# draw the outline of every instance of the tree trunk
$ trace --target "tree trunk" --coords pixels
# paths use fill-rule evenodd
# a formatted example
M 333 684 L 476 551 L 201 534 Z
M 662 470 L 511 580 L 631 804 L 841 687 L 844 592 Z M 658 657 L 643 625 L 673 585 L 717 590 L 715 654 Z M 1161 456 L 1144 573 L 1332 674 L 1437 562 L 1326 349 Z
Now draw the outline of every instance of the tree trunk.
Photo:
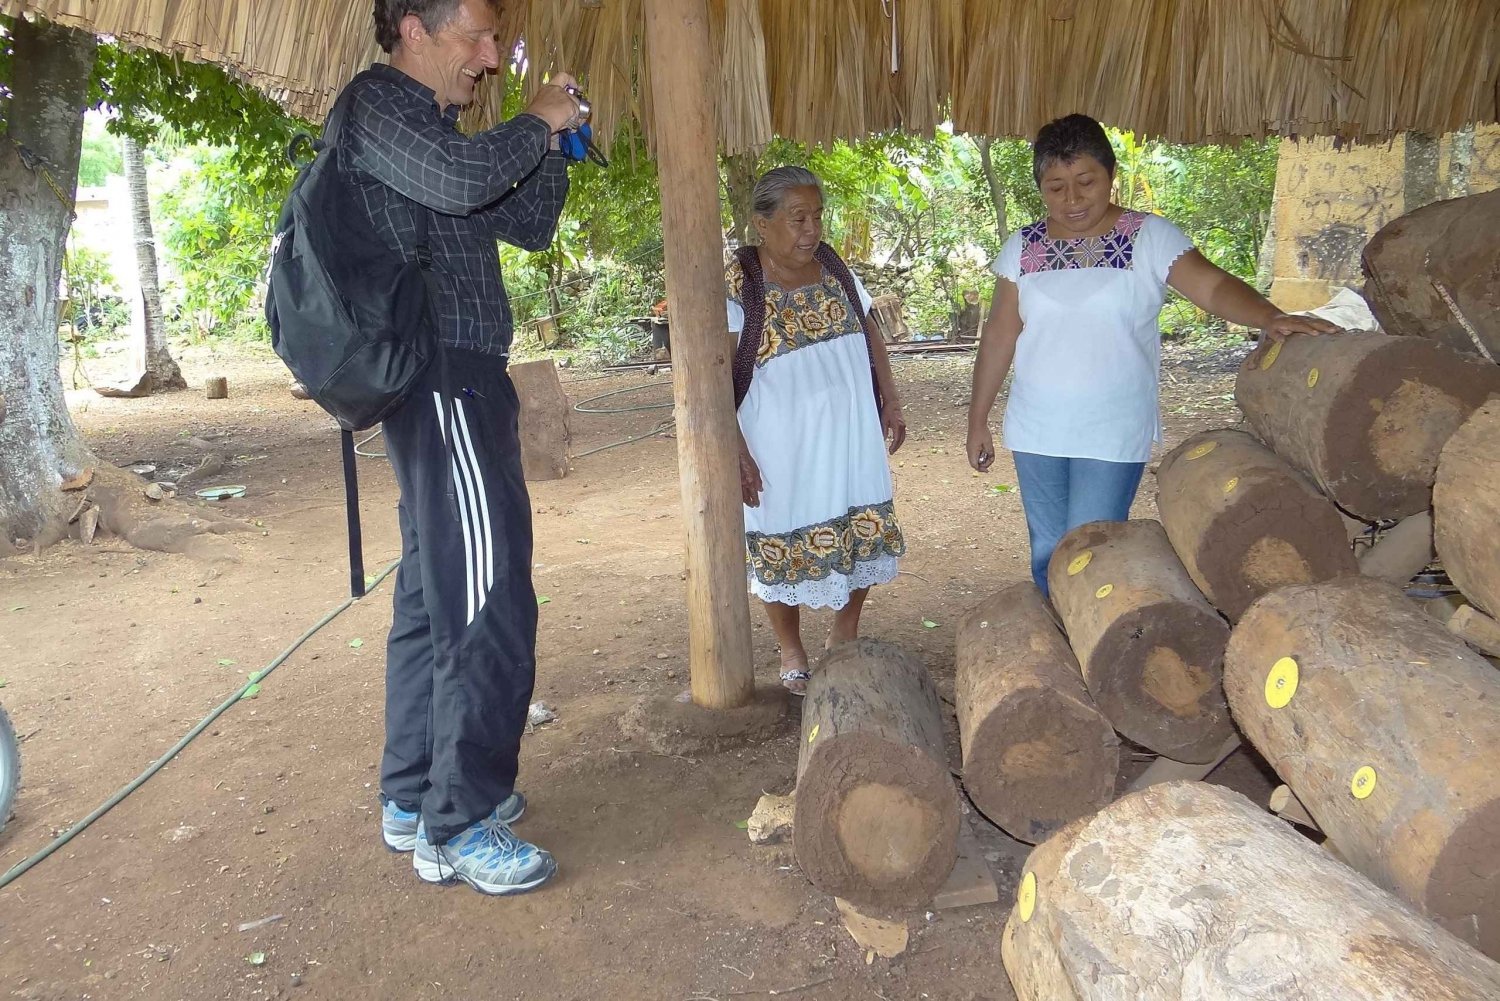
M 569 405 L 552 360 L 543 359 L 536 361 L 510 364 L 507 370 L 519 400 L 519 433 L 523 471 L 526 481 L 554 480 L 564 478 L 568 472 L 568 448 L 570 438 L 568 424 Z
M 1028 843 L 1040 842 L 1069 822 L 1100 809 L 1113 798 L 1119 765 L 1119 742 L 1113 728 L 1094 705 L 1085 688 L 1078 663 L 1035 585 L 1029 580 L 1003 590 L 969 612 L 957 626 L 955 694 L 963 760 L 963 785 L 976 806 L 1010 835 Z
M 152 391 L 187 388 L 187 384 L 169 348 L 159 288 L 157 258 L 148 189 L 144 146 L 127 135 L 123 140 L 123 165 L 131 201 L 131 216 L 140 288 L 144 304 L 144 315 L 141 333 L 144 372 L 151 375 Z
M 1222 688 L 1222 659 L 1229 628 L 1193 584 L 1159 522 L 1138 520 L 1126 522 L 1097 522 L 1077 528 L 1061 540 L 1050 562 L 1048 576 L 1051 595 L 1082 668 L 1086 685 L 1098 708 L 1122 735 L 1162 755 L 1184 762 L 1209 761 L 1233 731 Z
M 726 198 L 730 211 L 733 229 L 732 238 L 742 246 L 754 243 L 754 231 L 751 221 L 753 213 L 753 191 L 757 176 L 758 156 L 754 153 L 746 152 L 723 157 L 724 167 Z
M 1404 212 L 1410 212 L 1437 201 L 1439 196 L 1439 175 L 1440 145 L 1438 139 L 1430 134 L 1416 131 L 1406 133 L 1404 163 Z
M 897 647 L 870 639 L 835 647 L 813 673 L 805 700 L 795 796 L 794 849 L 804 873 L 817 888 L 862 907 L 896 908 L 926 905 L 946 880 L 956 860 L 960 813 L 958 797 L 947 764 L 938 694 L 923 665 Z
M 1500 495 L 1500 401 L 1492 401 L 1477 410 L 1443 448 L 1433 495 L 1435 544 L 1446 571 L 1467 598 L 1492 616 L 1500 616 Z
M 1331 337 L 1295 335 L 1281 342 L 1267 341 L 1244 361 L 1236 381 L 1236 399 L 1258 437 L 1292 465 L 1310 477 L 1326 495 L 1351 514 L 1366 520 L 1399 519 L 1429 508 L 1438 455 L 1448 438 L 1491 393 L 1500 392 L 1500 367 L 1447 349 L 1430 340 L 1373 333 L 1349 333 Z
M 1176 782 L 1128 795 L 1086 821 L 1077 822 L 1032 852 L 1025 866 L 1021 896 L 1002 933 L 1001 957 L 1020 1001 L 1357 1001 L 1480 1001 L 1500 996 L 1500 966 L 1438 928 L 1239 794 L 1202 783 Z
M 1194 583 L 1231 622 L 1237 621 L 1252 601 L 1272 589 L 1294 583 L 1309 583 L 1357 571 L 1357 566 L 1336 507 L 1285 462 L 1242 431 L 1218 430 L 1192 436 L 1164 458 L 1157 471 L 1159 514 L 1168 536 Z
M 0 543 L 51 541 L 68 513 L 60 485 L 94 461 L 67 411 L 59 367 L 57 290 L 66 237 L 71 224 L 85 108 L 96 43 L 92 34 L 16 17 L 10 24 L 12 42 L 8 142 L 0 142 L 0 316 L 9 328 L 0 331 L 0 393 L 6 414 L 0 426 Z
M 1500 858 L 1496 851 L 1500 817 L 1500 673 L 1395 587 L 1364 577 L 1354 575 L 1326 583 L 1288 587 L 1258 600 L 1235 630 L 1226 655 L 1225 685 L 1236 722 L 1296 795 L 1347 862 L 1491 956 L 1500 958 Z
M 982 170 L 986 179 L 996 218 L 996 229 L 999 240 L 1003 244 L 1009 235 L 1006 195 L 1005 187 L 993 163 L 992 152 L 993 139 L 988 136 L 973 136 L 973 140 L 979 152 Z

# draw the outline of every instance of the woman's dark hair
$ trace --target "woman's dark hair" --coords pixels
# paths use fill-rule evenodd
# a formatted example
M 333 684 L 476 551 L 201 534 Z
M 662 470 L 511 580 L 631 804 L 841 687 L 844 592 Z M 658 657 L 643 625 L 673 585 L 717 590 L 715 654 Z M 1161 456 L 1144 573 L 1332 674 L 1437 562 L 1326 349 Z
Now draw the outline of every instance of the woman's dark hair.
M 1073 114 L 1048 123 L 1039 130 L 1033 148 L 1034 179 L 1039 187 L 1045 171 L 1057 163 L 1070 164 L 1085 155 L 1094 158 L 1113 176 L 1116 164 L 1115 152 L 1101 124 L 1087 115 Z
M 446 26 L 456 13 L 460 0 L 373 0 L 373 17 L 377 42 L 385 53 L 392 53 L 400 40 L 400 23 L 407 14 L 416 15 L 429 33 L 435 32 Z

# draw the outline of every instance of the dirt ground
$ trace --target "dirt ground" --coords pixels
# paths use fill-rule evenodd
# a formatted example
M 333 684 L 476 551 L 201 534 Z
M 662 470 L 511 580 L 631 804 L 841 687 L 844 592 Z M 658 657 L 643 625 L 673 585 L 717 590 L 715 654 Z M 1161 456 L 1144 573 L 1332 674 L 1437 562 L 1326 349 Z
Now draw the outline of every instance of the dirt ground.
M 0 994 L 17 998 L 296 998 L 704 999 L 755 998 L 999 1001 L 1012 998 L 997 947 L 1026 846 L 985 838 L 1003 903 L 912 915 L 913 941 L 905 956 L 869 961 L 841 926 L 832 900 L 810 887 L 786 848 L 753 846 L 739 827 L 763 791 L 789 792 L 796 763 L 794 720 L 772 741 L 698 759 L 657 755 L 622 738 L 617 721 L 641 695 L 682 690 L 688 673 L 675 441 L 660 436 L 578 459 L 566 480 L 531 484 L 541 616 L 537 693 L 560 717 L 525 739 L 520 784 L 533 804 L 521 830 L 560 859 L 561 876 L 530 896 L 490 900 L 466 888 L 426 886 L 378 841 L 377 763 L 382 741 L 383 648 L 391 590 L 382 586 L 321 631 L 152 780 L 79 837 L 0 893 Z M 215 564 L 130 549 L 117 539 L 61 543 L 36 555 L 0 561 L 0 698 L 22 736 L 25 773 L 13 820 L 0 837 L 0 872 L 39 850 L 139 772 L 348 593 L 338 436 L 317 406 L 290 398 L 285 372 L 267 351 L 188 352 L 183 364 L 194 390 L 145 400 L 111 400 L 76 392 L 74 413 L 103 462 L 182 469 L 218 452 L 229 464 L 213 481 L 246 485 L 245 497 L 213 504 L 247 529 L 230 536 L 238 561 Z M 912 436 L 893 464 L 910 553 L 898 580 L 873 595 L 864 629 L 921 655 L 951 702 L 953 627 L 965 608 L 1028 572 L 1021 502 L 1004 452 L 986 477 L 967 468 L 963 443 L 970 357 L 897 361 Z M 1197 430 L 1234 423 L 1233 356 L 1171 352 L 1163 385 L 1168 447 Z M 366 561 L 372 574 L 399 554 L 393 480 L 383 459 L 361 459 Z M 667 377 L 563 371 L 573 401 L 632 385 L 650 387 L 600 405 L 670 401 Z M 666 410 L 574 417 L 574 453 L 652 430 Z M 763 681 L 774 682 L 776 656 L 769 628 L 755 615 L 755 660 Z M 1236 758 L 1219 771 L 1254 796 L 1270 788 L 1253 763 Z M 229 375 L 230 399 L 206 401 L 200 387 L 207 374 Z M 1147 476 L 1137 514 L 1154 516 L 1154 482 Z M 811 617 L 809 640 L 820 639 L 827 613 Z M 95 379 L 108 373 L 108 359 L 86 363 Z

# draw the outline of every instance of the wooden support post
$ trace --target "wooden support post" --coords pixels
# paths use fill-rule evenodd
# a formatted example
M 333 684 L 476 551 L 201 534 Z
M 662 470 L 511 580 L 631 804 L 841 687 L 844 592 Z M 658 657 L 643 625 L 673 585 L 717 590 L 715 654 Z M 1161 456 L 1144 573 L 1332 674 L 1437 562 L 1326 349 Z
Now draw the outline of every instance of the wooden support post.
M 669 312 L 672 320 L 675 405 L 680 477 L 687 533 L 686 554 L 692 696 L 698 706 L 723 710 L 748 704 L 753 694 L 753 665 L 744 561 L 743 518 L 739 487 L 731 369 L 733 341 L 726 327 L 714 95 L 719 72 L 711 45 L 707 0 L 646 0 L 646 42 L 653 72 L 652 114 L 660 180 Z

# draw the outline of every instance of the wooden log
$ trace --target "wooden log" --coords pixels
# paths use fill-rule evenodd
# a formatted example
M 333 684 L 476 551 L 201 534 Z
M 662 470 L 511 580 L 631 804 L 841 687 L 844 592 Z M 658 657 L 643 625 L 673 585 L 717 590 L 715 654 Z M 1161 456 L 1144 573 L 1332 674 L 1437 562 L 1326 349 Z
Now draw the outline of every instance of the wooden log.
M 823 891 L 863 907 L 895 908 L 925 905 L 944 884 L 956 858 L 960 813 L 959 798 L 946 762 L 938 694 L 923 665 L 894 645 L 864 639 L 834 648 L 812 674 L 804 706 L 797 779 L 793 842 L 797 859 L 810 881 Z
M 508 372 L 516 391 L 520 406 L 518 425 L 524 478 L 528 481 L 564 479 L 568 471 L 568 448 L 570 437 L 568 424 L 569 404 L 553 363 L 549 358 L 530 362 L 510 364 Z
M 1432 562 L 1436 555 L 1433 542 L 1433 519 L 1430 511 L 1423 511 L 1406 518 L 1390 529 L 1358 558 L 1358 569 L 1362 574 L 1400 586 L 1406 584 Z
M 1284 588 L 1257 601 L 1235 629 L 1226 656 L 1225 686 L 1236 721 L 1349 863 L 1492 956 L 1500 956 L 1500 752 L 1500 674 L 1394 586 L 1353 575 L 1328 582 Z
M 1032 852 L 1023 871 L 1019 898 L 1002 932 L 1001 957 L 1019 1001 L 1358 1001 L 1478 1001 L 1500 997 L 1500 966 L 1451 936 L 1236 792 L 1202 783 L 1178 782 L 1127 795 L 1092 818 L 1074 823 Z
M 1325 494 L 1353 515 L 1367 520 L 1400 519 L 1429 508 L 1438 455 L 1450 436 L 1491 393 L 1500 392 L 1500 367 L 1453 351 L 1429 340 L 1373 333 L 1350 333 L 1331 336 L 1299 335 L 1262 344 L 1240 367 L 1235 396 L 1257 436 L 1296 468 L 1308 475 Z
M 1196 586 L 1233 623 L 1254 599 L 1279 586 L 1329 579 L 1358 569 L 1338 509 L 1293 468 L 1245 432 L 1218 429 L 1190 437 L 1165 457 L 1157 471 L 1159 514 L 1169 539 Z
M 1476 351 L 1470 339 L 1432 284 L 1427 265 L 1428 254 L 1466 213 L 1472 211 L 1474 197 L 1435 202 L 1403 215 L 1383 226 L 1368 242 L 1362 256 L 1362 267 L 1366 280 L 1364 295 L 1382 329 L 1388 334 L 1429 338 L 1461 352 Z
M 1268 802 L 1268 808 L 1278 816 L 1287 821 L 1320 833 L 1316 822 L 1288 786 L 1283 784 L 1276 787 L 1272 792 Z
M 226 399 L 229 395 L 227 378 L 222 376 L 207 377 L 205 384 L 205 397 L 211 400 Z
M 1471 605 L 1464 605 L 1459 608 L 1448 618 L 1446 625 L 1451 632 L 1490 656 L 1500 656 L 1500 624 Z
M 744 532 L 737 450 L 723 446 L 738 435 L 730 369 L 733 353 L 724 329 L 723 244 L 719 190 L 715 89 L 702 83 L 720 78 L 706 0 L 645 0 L 645 44 L 654 75 L 650 99 L 660 181 L 667 295 L 673 331 L 672 355 L 679 469 L 685 525 L 691 690 L 695 704 L 718 710 L 747 705 L 755 695 L 749 608 L 745 599 Z
M 1500 493 L 1500 399 L 1478 408 L 1444 446 L 1439 464 L 1433 498 L 1435 544 L 1447 574 L 1469 600 L 1493 616 L 1500 615 Z
M 1159 522 L 1141 520 L 1115 523 L 1097 522 L 1073 530 L 1058 544 L 1047 571 L 1051 595 L 1082 668 L 1085 684 L 1099 709 L 1121 734 L 1160 754 L 1185 762 L 1208 761 L 1233 732 L 1221 685 L 1222 657 L 1229 629 L 1193 584 Z
M 1003 590 L 967 613 L 960 621 L 957 633 L 955 690 L 965 789 L 979 810 L 1016 839 L 1036 844 L 1070 821 L 1099 809 L 1113 799 L 1120 758 L 1118 737 L 1085 690 L 1077 660 L 1056 625 L 1040 591 L 1028 580 Z
M 1460 342 L 1458 334 L 1447 329 L 1445 339 L 1461 350 L 1474 351 L 1492 360 L 1500 360 L 1500 243 L 1494 235 L 1500 224 L 1500 192 L 1490 191 L 1456 200 L 1463 204 L 1442 236 L 1429 246 L 1422 276 L 1446 309 L 1436 314 L 1444 325 L 1456 324 L 1463 332 L 1466 342 Z

